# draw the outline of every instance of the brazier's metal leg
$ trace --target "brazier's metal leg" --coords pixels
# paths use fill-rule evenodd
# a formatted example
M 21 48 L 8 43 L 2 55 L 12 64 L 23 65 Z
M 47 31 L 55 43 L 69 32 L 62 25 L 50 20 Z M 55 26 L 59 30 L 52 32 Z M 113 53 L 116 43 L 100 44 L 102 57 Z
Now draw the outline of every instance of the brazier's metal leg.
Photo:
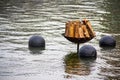
M 79 43 L 77 43 L 77 55 L 79 52 Z

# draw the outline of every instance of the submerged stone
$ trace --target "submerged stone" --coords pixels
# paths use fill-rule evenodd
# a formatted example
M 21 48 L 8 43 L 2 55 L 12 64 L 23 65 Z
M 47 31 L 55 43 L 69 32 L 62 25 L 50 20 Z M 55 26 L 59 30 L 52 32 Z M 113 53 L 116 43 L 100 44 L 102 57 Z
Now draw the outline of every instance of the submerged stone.
M 99 46 L 102 47 L 115 47 L 116 45 L 116 40 L 111 36 L 103 36 L 99 41 Z
M 32 47 L 37 48 L 35 47 L 40 48 L 44 48 L 45 46 L 45 41 L 43 37 L 41 36 L 40 36 L 34 35 L 36 36 L 32 36 L 29 40 L 29 47 Z
M 97 52 L 95 48 L 93 46 L 89 45 L 85 45 L 79 49 L 79 56 L 85 58 L 92 58 L 90 57 L 94 58 L 92 57 L 96 58 L 97 54 Z

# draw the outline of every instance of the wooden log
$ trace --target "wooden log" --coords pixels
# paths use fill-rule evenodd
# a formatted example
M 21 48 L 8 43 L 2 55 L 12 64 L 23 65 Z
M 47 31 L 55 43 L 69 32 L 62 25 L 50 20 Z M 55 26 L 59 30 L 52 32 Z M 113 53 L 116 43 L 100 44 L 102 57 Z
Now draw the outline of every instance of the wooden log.
M 96 36 L 95 35 L 95 34 L 92 27 L 90 22 L 89 21 L 85 24 L 87 24 L 87 27 L 90 27 L 87 29 L 89 29 L 92 37 Z
M 66 22 L 65 32 L 65 36 L 69 36 L 69 22 Z
M 89 32 L 88 31 L 86 27 L 86 25 L 82 25 L 81 27 L 83 30 L 83 31 L 85 38 L 90 38 Z
M 71 20 L 69 24 L 70 25 L 69 28 L 69 33 L 68 31 L 69 35 L 68 37 L 74 37 L 74 24 Z
M 79 38 L 80 37 L 79 34 L 79 28 L 81 23 L 79 23 L 81 22 L 77 20 L 74 22 L 75 30 L 75 38 Z
M 95 36 L 95 34 L 93 30 L 90 22 L 86 19 L 84 19 L 83 22 L 84 26 L 85 24 L 87 28 L 90 36 L 93 37 Z
M 84 33 L 82 27 L 79 27 L 79 38 L 85 38 Z

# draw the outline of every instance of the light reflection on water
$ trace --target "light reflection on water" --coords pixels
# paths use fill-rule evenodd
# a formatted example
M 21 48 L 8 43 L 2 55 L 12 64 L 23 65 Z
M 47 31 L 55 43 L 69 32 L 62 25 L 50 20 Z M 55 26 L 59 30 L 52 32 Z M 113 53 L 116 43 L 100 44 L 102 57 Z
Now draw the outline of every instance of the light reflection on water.
M 1 1 L 0 2 L 0 79 L 3 80 L 33 80 L 33 79 L 37 80 L 41 79 L 42 80 L 49 80 L 47 79 L 56 80 L 64 80 L 68 79 L 77 80 L 87 80 L 91 79 L 100 80 L 109 80 L 113 79 L 118 80 L 120 79 L 120 63 L 119 65 L 120 57 L 120 53 L 119 55 L 120 49 L 120 45 L 119 47 L 120 42 L 119 21 L 120 21 L 119 14 L 120 10 L 119 9 L 120 5 L 119 4 L 119 0 L 114 1 L 110 0 L 91 0 L 93 1 L 87 0 L 51 0 L 3 0 Z M 67 63 L 65 61 L 66 56 L 72 55 L 71 53 L 76 52 L 76 45 L 66 40 L 61 34 L 64 33 L 65 23 L 69 20 L 84 19 L 82 18 L 86 18 L 89 19 L 92 24 L 93 27 L 96 32 L 96 37 L 89 42 L 85 43 L 86 44 L 89 44 L 93 46 L 97 49 L 98 56 L 96 60 L 92 61 L 86 60 L 86 62 L 80 60 L 74 59 L 75 54 L 73 56 L 73 60 L 75 60 L 74 65 L 69 64 L 69 59 Z M 37 50 L 30 50 L 28 47 L 28 42 L 29 38 L 33 35 L 41 35 L 45 38 L 46 42 L 46 49 L 41 51 Z M 112 49 L 103 49 L 99 47 L 98 43 L 99 39 L 104 35 L 110 35 L 114 36 L 117 41 L 117 45 L 116 48 Z M 80 68 L 76 68 L 77 65 Z M 70 65 L 71 66 L 66 66 L 66 65 Z M 81 46 L 85 44 L 79 45 Z M 68 68 L 71 67 L 70 69 Z M 71 71 L 73 72 L 68 72 Z

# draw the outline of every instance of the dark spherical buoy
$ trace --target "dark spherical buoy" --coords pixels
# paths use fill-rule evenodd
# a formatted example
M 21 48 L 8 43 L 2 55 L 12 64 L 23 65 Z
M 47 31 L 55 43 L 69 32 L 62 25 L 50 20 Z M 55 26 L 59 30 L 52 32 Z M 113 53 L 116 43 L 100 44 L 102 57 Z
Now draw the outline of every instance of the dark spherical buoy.
M 36 47 L 39 48 L 44 48 L 45 46 L 45 41 L 43 37 L 39 36 L 35 35 L 37 36 L 32 36 L 29 40 L 29 47 L 34 47 L 32 48 Z
M 100 39 L 99 43 L 100 47 L 115 47 L 116 45 L 116 40 L 111 36 L 104 36 Z
M 97 52 L 95 48 L 93 46 L 89 45 L 85 45 L 79 49 L 79 56 L 82 57 L 88 58 L 90 57 L 94 58 L 92 57 L 96 58 L 97 54 Z

